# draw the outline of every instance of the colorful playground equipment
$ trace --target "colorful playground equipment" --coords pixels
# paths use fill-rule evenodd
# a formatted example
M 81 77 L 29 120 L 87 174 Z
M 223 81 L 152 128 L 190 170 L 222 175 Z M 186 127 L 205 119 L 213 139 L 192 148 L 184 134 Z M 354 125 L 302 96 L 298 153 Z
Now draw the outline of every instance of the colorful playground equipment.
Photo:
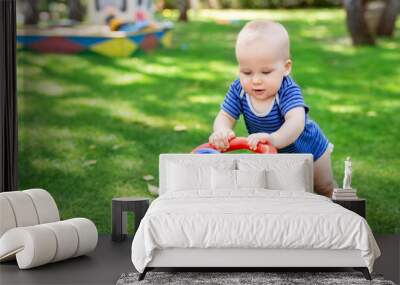
M 170 47 L 172 43 L 172 23 L 168 22 L 157 22 L 153 20 L 152 4 L 151 0 L 88 0 L 88 23 L 84 25 L 58 26 L 52 26 L 44 28 L 39 28 L 35 26 L 25 26 L 23 30 L 18 31 L 17 40 L 17 47 L 44 53 L 64 53 L 71 54 L 89 51 L 112 57 L 125 57 L 130 56 L 139 51 L 149 52 L 159 47 Z

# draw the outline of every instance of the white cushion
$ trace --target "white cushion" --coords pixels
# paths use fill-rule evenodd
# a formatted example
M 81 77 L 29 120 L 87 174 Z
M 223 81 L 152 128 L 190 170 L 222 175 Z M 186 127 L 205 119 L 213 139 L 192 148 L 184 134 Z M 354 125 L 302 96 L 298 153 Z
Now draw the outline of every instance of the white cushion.
M 187 166 L 171 163 L 169 165 L 168 187 L 169 191 L 182 191 L 196 189 L 206 189 L 210 188 L 210 167 L 203 167 Z
M 60 220 L 59 213 L 57 206 L 53 198 L 50 193 L 45 190 L 41 189 L 30 189 L 22 191 L 22 192 L 30 196 L 30 197 L 34 203 L 35 208 L 39 219 L 39 224 L 55 222 Z
M 268 184 L 267 188 L 273 190 L 277 190 L 300 191 L 306 191 L 307 187 L 307 183 L 304 177 L 304 173 L 301 164 L 297 167 L 286 171 L 270 170 L 267 171 L 267 184 Z
M 9 260 L 16 257 L 18 265 L 20 269 L 26 269 L 36 267 L 44 264 L 82 255 L 91 251 L 96 247 L 98 239 L 97 230 L 95 226 L 90 220 L 82 218 L 77 218 L 63 221 L 26 227 L 20 227 L 14 228 L 6 232 L 0 239 L 0 261 Z
M 7 231 L 17 226 L 16 223 L 15 217 L 10 203 L 6 197 L 0 194 L 0 237 Z
M 0 237 L 8 230 L 15 227 L 28 226 L 45 223 L 59 221 L 59 214 L 57 206 L 52 196 L 46 190 L 40 189 L 28 189 L 30 190 L 5 192 L 0 193 L 0 216 L 3 217 L 0 222 Z
M 51 262 L 55 255 L 57 250 L 57 240 L 52 230 L 42 225 L 34 225 L 36 226 L 20 227 L 14 228 L 6 232 L 0 239 L 0 260 L 8 260 L 12 257 L 17 259 L 17 262 L 20 269 L 26 269 L 42 265 Z
M 57 241 L 57 247 L 55 255 L 51 261 L 51 262 L 55 262 L 69 258 L 75 255 L 76 251 L 77 251 L 79 239 L 78 234 L 75 230 L 70 227 L 72 226 L 64 221 L 60 221 L 62 222 L 58 222 L 43 224 L 44 227 L 50 228 L 52 232 L 55 236 Z
M 29 195 L 20 191 L 13 191 L 9 192 L 4 192 L 0 195 L 7 199 L 10 204 L 12 209 L 15 216 L 16 225 L 19 227 L 24 226 L 29 226 L 38 224 L 39 222 L 38 216 L 34 205 L 32 200 Z
M 267 178 L 266 171 L 265 169 L 259 170 L 242 170 L 238 169 L 240 170 L 236 170 L 237 178 L 236 177 L 237 182 L 237 186 L 239 189 L 244 188 L 267 188 Z
M 211 189 L 215 191 L 221 189 L 230 191 L 235 190 L 236 190 L 237 186 L 236 175 L 236 170 L 224 169 L 220 169 L 212 168 L 211 171 Z
M 212 182 L 212 190 L 230 190 L 230 191 L 243 189 L 254 188 L 267 188 L 266 170 L 234 170 L 218 169 L 212 168 L 211 172 Z
M 234 169 L 235 165 L 234 161 L 226 162 L 222 160 L 218 162 L 213 164 L 199 163 L 195 163 L 188 161 L 181 161 L 177 160 L 168 162 L 167 166 L 168 170 L 167 185 L 167 191 L 173 191 L 198 190 L 212 190 L 211 179 L 211 168 L 222 169 Z
M 169 166 L 171 162 L 187 166 L 210 167 L 217 167 L 214 165 L 230 165 L 230 167 L 223 167 L 227 169 L 252 170 L 260 170 L 281 169 L 286 172 L 288 167 L 284 164 L 295 164 L 304 163 L 304 177 L 301 179 L 306 181 L 306 191 L 313 193 L 313 158 L 311 154 L 234 154 L 227 153 L 223 154 L 160 154 L 159 175 L 159 192 L 161 196 L 171 190 L 168 188 L 172 185 L 170 175 L 170 168 Z M 240 164 L 239 167 L 235 167 L 236 164 Z M 180 176 L 174 175 L 174 179 Z M 194 191 L 198 189 L 190 189 Z M 208 191 L 213 192 L 209 188 Z
M 305 191 L 311 188 L 307 179 L 309 177 L 307 172 L 310 171 L 307 167 L 305 160 L 296 161 L 290 160 L 285 160 L 277 161 L 273 164 L 260 160 L 247 161 L 245 160 L 238 160 L 238 170 L 266 170 L 267 175 L 267 188 L 273 190 Z
M 75 218 L 63 221 L 73 226 L 78 233 L 79 239 L 78 247 L 73 257 L 79 256 L 87 253 L 95 249 L 97 245 L 98 239 L 98 234 L 97 229 L 95 225 L 91 220 L 84 218 Z

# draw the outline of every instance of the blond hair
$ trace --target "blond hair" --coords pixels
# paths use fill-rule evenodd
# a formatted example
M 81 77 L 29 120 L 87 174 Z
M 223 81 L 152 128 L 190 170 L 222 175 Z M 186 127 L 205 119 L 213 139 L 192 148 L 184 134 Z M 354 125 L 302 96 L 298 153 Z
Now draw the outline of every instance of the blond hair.
M 253 41 L 259 41 L 261 40 L 266 42 L 272 46 L 278 47 L 279 52 L 284 58 L 285 60 L 290 58 L 290 45 L 289 36 L 287 31 L 284 26 L 279 23 L 267 20 L 254 20 L 249 22 L 242 28 L 237 37 L 236 46 L 243 44 L 245 45 Z

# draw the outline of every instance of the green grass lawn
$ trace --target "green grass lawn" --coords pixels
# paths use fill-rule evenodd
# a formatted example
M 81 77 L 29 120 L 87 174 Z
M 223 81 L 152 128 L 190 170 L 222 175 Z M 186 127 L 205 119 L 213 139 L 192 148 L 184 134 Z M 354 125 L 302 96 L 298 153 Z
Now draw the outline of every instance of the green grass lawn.
M 282 22 L 290 32 L 293 62 L 293 77 L 302 88 L 306 103 L 311 107 L 310 116 L 318 122 L 334 146 L 333 165 L 336 178 L 340 184 L 343 176 L 343 161 L 347 155 L 353 158 L 353 184 L 358 190 L 359 196 L 367 198 L 367 219 L 375 233 L 400 233 L 400 145 L 400 37 L 390 40 L 380 40 L 376 47 L 352 47 L 346 32 L 343 10 L 330 10 L 218 11 L 193 15 L 190 24 L 175 23 L 174 48 L 132 58 L 109 59 L 92 54 L 74 55 L 40 55 L 24 51 L 18 52 L 19 124 L 19 189 L 41 187 L 52 193 L 59 207 L 63 219 L 80 216 L 89 218 L 95 222 L 100 233 L 111 232 L 111 198 L 118 196 L 149 196 L 143 176 L 149 173 L 157 178 L 150 183 L 158 185 L 158 158 L 160 153 L 188 153 L 196 146 L 207 141 L 214 117 L 229 85 L 235 78 L 237 70 L 234 55 L 235 36 L 246 20 L 257 18 L 271 18 Z M 217 24 L 215 18 L 240 20 L 229 25 Z M 236 135 L 247 136 L 242 122 L 237 125 Z M 187 126 L 187 132 L 176 132 L 173 127 L 179 124 Z

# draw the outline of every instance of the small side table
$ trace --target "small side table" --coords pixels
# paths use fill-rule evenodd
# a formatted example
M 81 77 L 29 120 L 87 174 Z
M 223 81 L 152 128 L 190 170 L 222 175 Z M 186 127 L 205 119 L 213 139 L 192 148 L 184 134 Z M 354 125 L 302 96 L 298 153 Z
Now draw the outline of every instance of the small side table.
M 137 229 L 149 206 L 149 199 L 140 197 L 123 197 L 119 198 L 112 198 L 112 241 L 124 241 L 127 235 L 127 211 L 133 212 L 135 217 L 135 223 L 134 234 Z
M 343 207 L 356 213 L 364 218 L 366 218 L 366 199 L 360 198 L 356 199 L 348 200 L 336 200 L 332 199 L 333 202 L 342 206 Z

